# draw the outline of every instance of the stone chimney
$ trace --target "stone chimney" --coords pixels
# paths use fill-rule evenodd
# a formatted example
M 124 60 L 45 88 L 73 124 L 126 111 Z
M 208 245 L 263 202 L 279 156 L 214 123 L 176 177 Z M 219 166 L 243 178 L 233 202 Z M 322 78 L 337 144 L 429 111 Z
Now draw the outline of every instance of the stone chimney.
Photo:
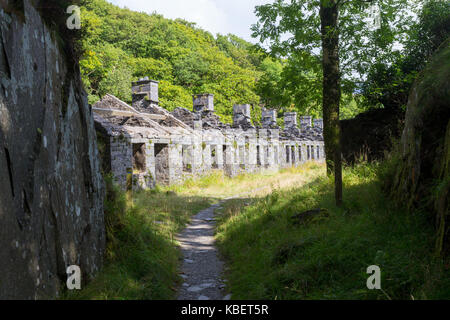
M 149 80 L 147 77 L 132 83 L 132 93 L 133 105 L 137 102 L 142 100 L 146 100 L 153 104 L 159 104 L 158 87 L 158 82 L 153 80 Z
M 251 123 L 251 107 L 248 103 L 243 105 L 234 105 L 233 108 L 233 125 L 234 127 L 238 127 L 240 126 L 244 128 L 253 128 L 253 126 Z
M 270 109 L 263 109 L 262 112 L 262 120 L 261 120 L 263 129 L 264 128 L 272 128 L 277 126 L 277 114 L 276 110 Z
M 214 95 L 212 94 L 200 94 L 198 95 L 193 95 L 193 111 L 196 112 L 200 112 L 207 111 L 214 112 Z
M 284 122 L 285 128 L 296 128 L 298 123 L 297 122 L 297 112 L 286 112 L 284 115 Z
M 301 131 L 305 130 L 309 127 L 310 129 L 312 126 L 312 117 L 310 116 L 302 116 L 301 118 L 300 116 Z
M 314 127 L 319 129 L 323 130 L 323 119 L 315 119 L 313 120 L 314 126 Z

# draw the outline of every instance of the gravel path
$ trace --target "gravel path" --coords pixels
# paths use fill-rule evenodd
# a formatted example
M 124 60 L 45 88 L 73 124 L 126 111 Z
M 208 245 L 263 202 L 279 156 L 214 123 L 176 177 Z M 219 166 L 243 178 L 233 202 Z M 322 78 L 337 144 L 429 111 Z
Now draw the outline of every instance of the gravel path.
M 223 263 L 219 258 L 218 251 L 215 245 L 215 210 L 221 207 L 222 202 L 200 212 L 192 218 L 190 225 L 179 235 L 176 237 L 180 244 L 183 255 L 183 262 L 181 270 L 184 281 L 178 293 L 178 300 L 228 300 L 232 296 L 226 294 L 223 277 Z

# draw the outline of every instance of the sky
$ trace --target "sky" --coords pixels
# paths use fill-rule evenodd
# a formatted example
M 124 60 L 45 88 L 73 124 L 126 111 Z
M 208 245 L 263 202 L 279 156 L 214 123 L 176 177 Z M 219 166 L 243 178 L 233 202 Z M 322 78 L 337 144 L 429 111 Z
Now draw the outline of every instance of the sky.
M 255 44 L 258 40 L 251 38 L 250 26 L 258 21 L 254 13 L 255 6 L 274 2 L 271 0 L 108 0 L 108 1 L 121 7 L 126 7 L 135 11 L 143 11 L 149 13 L 157 12 L 167 18 L 174 19 L 181 18 L 190 22 L 194 22 L 203 29 L 215 34 L 220 33 L 225 35 L 231 33 Z

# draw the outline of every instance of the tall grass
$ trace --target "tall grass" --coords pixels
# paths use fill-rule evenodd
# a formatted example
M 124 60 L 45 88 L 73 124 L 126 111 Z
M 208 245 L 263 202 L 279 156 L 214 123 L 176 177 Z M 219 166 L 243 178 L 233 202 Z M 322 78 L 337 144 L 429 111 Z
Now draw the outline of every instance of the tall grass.
M 304 186 L 273 193 L 248 205 L 249 199 L 239 199 L 227 203 L 219 223 L 217 237 L 221 251 L 228 263 L 228 277 L 233 299 L 427 299 L 450 298 L 450 275 L 448 271 L 449 262 L 433 257 L 434 244 L 433 227 L 422 212 L 411 214 L 391 205 L 383 195 L 378 177 L 379 165 L 364 165 L 344 169 L 344 206 L 338 209 L 334 204 L 333 182 L 325 176 L 319 175 Z M 381 268 L 382 280 L 382 290 L 370 290 L 366 288 L 367 266 L 377 265 Z M 292 216 L 313 208 L 324 208 L 328 214 L 319 216 L 308 223 L 295 224 Z
M 267 170 L 256 173 L 244 173 L 231 178 L 225 175 L 222 171 L 218 170 L 197 179 L 189 179 L 180 184 L 171 186 L 165 190 L 171 190 L 177 193 L 187 195 L 197 195 L 208 196 L 218 198 L 226 198 L 249 193 L 254 196 L 258 197 L 269 193 L 273 190 L 294 185 L 299 185 L 313 177 L 325 174 L 325 166 L 313 162 L 309 162 L 298 167 L 294 167 L 283 169 L 279 171 L 273 171 Z
M 186 225 L 191 215 L 213 204 L 215 200 L 210 198 L 195 196 L 188 197 L 180 196 L 172 192 L 165 192 L 160 189 L 127 195 L 120 191 L 113 183 L 109 176 L 106 180 L 107 188 L 107 198 L 105 202 L 105 220 L 107 239 L 107 244 L 105 256 L 105 265 L 96 278 L 80 291 L 67 293 L 63 298 L 70 299 L 174 299 L 176 285 L 180 280 L 178 276 L 179 252 L 173 236 Z

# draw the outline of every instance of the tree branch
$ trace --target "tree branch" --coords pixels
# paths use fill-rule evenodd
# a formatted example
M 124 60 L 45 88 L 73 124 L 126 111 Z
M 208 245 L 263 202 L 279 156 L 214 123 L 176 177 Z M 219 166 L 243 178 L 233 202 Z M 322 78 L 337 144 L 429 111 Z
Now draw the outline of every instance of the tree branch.
M 350 2 L 353 0 L 342 1 L 344 0 L 338 0 L 336 4 L 337 5 L 342 5 Z M 360 2 L 371 3 L 377 0 L 359 0 Z

